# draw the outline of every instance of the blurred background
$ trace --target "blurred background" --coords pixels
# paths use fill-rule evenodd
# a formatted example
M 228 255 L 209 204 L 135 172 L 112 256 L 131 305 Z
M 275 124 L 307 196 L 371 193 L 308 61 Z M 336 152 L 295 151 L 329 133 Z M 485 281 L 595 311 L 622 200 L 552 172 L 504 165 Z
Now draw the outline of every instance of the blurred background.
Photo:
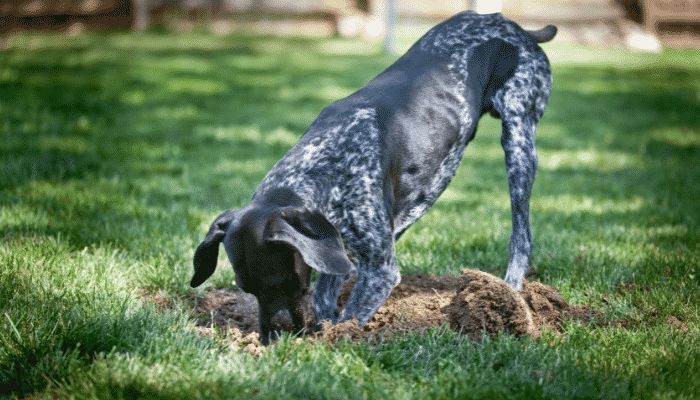
M 29 30 L 63 31 L 74 36 L 86 30 L 161 30 L 181 32 L 208 30 L 217 34 L 241 32 L 287 36 L 329 36 L 356 37 L 377 41 L 392 35 L 398 29 L 424 30 L 435 23 L 465 9 L 473 9 L 481 13 L 499 12 L 524 25 L 557 24 L 561 29 L 556 41 L 599 46 L 613 46 L 658 51 L 661 45 L 680 47 L 698 47 L 700 43 L 700 0 L 443 0 L 431 1 L 409 0 L 115 0 L 2 0 L 0 4 L 0 34 Z

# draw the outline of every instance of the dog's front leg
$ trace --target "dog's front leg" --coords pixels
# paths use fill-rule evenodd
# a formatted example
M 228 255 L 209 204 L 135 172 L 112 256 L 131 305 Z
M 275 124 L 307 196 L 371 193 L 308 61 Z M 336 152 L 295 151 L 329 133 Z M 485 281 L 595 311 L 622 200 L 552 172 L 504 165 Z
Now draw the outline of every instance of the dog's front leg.
M 342 284 L 348 276 L 341 276 L 321 273 L 315 287 L 313 297 L 313 305 L 315 318 L 318 323 L 323 320 L 328 320 L 333 324 L 337 323 L 340 315 L 337 306 L 337 298 Z
M 266 346 L 270 344 L 272 330 L 271 329 L 271 320 L 275 313 L 275 309 L 271 301 L 265 297 L 258 297 L 259 313 L 259 320 L 260 340 L 261 344 Z
M 354 287 L 346 303 L 343 313 L 342 321 L 348 320 L 355 316 L 359 321 L 359 326 L 362 327 L 375 313 L 388 297 L 395 286 L 399 283 L 401 278 L 393 247 L 389 248 L 390 254 L 386 257 L 386 261 L 380 265 L 379 269 L 374 265 L 368 265 L 360 262 L 357 279 Z

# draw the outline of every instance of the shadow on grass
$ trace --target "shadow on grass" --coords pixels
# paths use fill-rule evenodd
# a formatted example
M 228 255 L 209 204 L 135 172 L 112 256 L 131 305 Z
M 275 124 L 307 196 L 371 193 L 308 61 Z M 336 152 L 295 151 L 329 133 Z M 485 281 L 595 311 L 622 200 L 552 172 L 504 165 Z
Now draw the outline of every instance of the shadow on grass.
M 11 310 L 3 316 L 2 324 L 9 334 L 0 341 L 4 348 L 0 355 L 0 394 L 11 394 L 25 396 L 44 389 L 47 385 L 64 383 L 72 377 L 84 375 L 97 357 L 121 353 L 148 355 L 160 358 L 166 355 L 154 353 L 154 349 L 163 347 L 158 342 L 172 340 L 174 335 L 187 342 L 178 349 L 182 357 L 193 357 L 211 349 L 211 342 L 198 340 L 193 332 L 184 333 L 173 315 L 158 313 L 147 307 L 134 309 L 127 298 L 118 298 L 101 293 L 59 293 L 52 289 L 33 283 L 30 278 L 5 274 L 0 277 L 0 307 Z M 24 323 L 17 310 L 32 310 L 32 324 Z M 10 308 L 5 299 L 12 299 Z M 7 325 L 8 320 L 14 329 Z M 15 316 L 13 322 L 9 315 Z

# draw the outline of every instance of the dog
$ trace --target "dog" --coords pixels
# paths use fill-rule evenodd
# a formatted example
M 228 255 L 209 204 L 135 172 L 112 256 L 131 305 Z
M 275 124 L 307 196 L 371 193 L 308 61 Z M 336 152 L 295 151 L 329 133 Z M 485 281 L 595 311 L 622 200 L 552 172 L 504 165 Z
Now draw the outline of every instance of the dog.
M 237 286 L 258 298 L 261 342 L 269 345 L 272 316 L 281 309 L 288 309 L 296 329 L 303 329 L 302 299 L 309 290 L 311 269 L 320 272 L 313 294 L 313 308 L 316 320 L 343 321 L 356 317 L 361 327 L 371 318 L 401 279 L 393 243 L 432 206 L 455 174 L 467 143 L 474 137 L 480 117 L 488 113 L 502 120 L 502 144 L 509 183 L 512 213 L 512 233 L 509 247 L 510 255 L 505 281 L 516 290 L 522 289 L 522 280 L 529 267 L 532 241 L 529 225 L 529 200 L 537 166 L 535 129 L 544 112 L 551 88 L 551 71 L 548 59 L 538 44 L 553 39 L 557 29 L 552 24 L 538 31 L 526 31 L 500 14 L 481 15 L 467 10 L 433 27 L 392 65 L 352 95 L 328 105 L 289 152 L 272 168 L 253 194 L 250 204 L 240 209 L 227 210 L 217 218 L 194 254 L 192 288 L 202 284 L 215 270 L 221 241 L 235 270 Z M 342 315 L 335 304 L 341 284 L 350 274 L 358 275 Z

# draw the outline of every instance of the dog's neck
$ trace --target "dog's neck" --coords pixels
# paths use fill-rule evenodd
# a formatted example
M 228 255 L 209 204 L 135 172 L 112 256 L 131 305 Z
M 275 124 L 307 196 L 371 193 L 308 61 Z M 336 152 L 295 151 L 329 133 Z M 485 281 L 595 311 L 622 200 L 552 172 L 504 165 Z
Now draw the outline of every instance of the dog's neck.
M 281 187 L 279 188 L 272 188 L 266 191 L 259 196 L 257 196 L 253 199 L 255 203 L 266 206 L 281 207 L 293 206 L 296 207 L 303 207 L 304 203 L 301 197 L 296 194 L 295 192 L 288 188 Z

